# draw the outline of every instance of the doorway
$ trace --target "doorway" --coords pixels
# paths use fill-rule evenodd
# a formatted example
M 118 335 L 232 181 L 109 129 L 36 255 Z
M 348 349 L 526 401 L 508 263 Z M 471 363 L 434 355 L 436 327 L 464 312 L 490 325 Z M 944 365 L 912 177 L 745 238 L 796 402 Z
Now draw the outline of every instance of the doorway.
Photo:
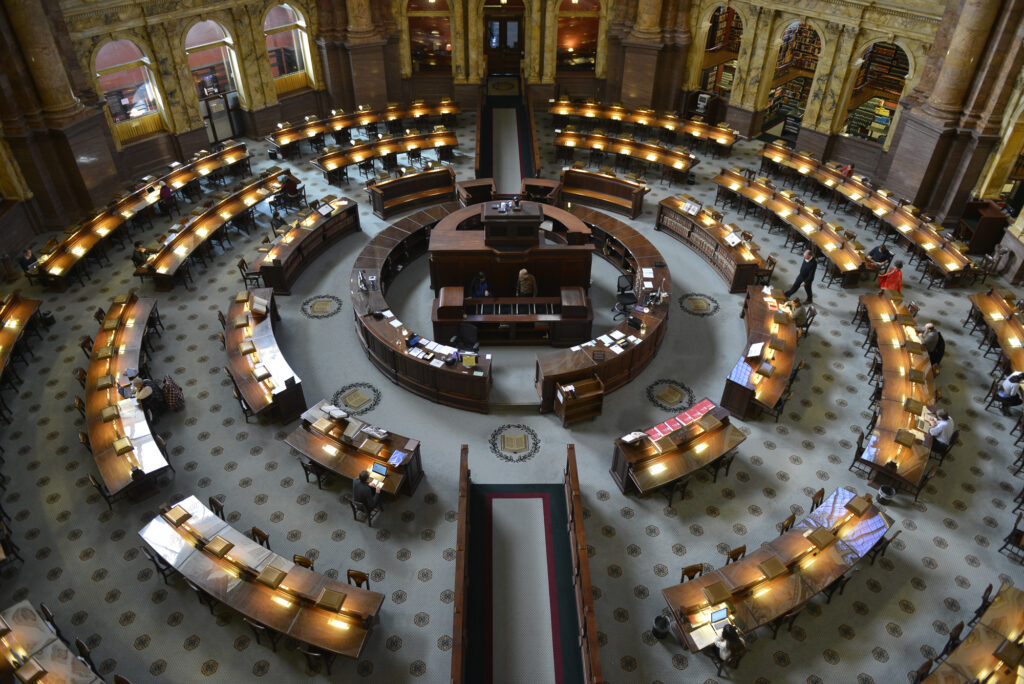
M 232 102 L 229 98 L 233 97 L 237 100 L 237 95 L 233 93 L 225 93 L 204 98 L 199 102 L 209 140 L 212 144 L 234 138 L 236 134 L 236 130 L 231 112 L 232 105 L 237 106 L 237 102 Z
M 521 0 L 508 0 L 502 3 L 498 0 L 487 0 L 484 9 L 484 50 L 487 63 L 487 75 L 519 75 L 523 56 L 523 26 L 524 7 Z

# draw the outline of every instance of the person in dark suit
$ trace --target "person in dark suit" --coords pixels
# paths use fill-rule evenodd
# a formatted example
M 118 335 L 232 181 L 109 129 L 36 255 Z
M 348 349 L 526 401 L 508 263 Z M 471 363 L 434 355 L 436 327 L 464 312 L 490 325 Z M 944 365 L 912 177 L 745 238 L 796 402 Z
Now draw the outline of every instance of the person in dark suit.
M 489 285 L 485 273 L 481 271 L 472 279 L 470 286 L 470 296 L 478 298 L 487 297 L 491 296 Z
M 132 262 L 136 267 L 140 267 L 146 264 L 149 260 L 149 256 L 141 241 L 136 241 L 134 244 L 134 249 L 132 253 Z
M 787 298 L 791 297 L 802 284 L 807 295 L 806 303 L 811 304 L 813 300 L 812 285 L 816 270 L 817 264 L 812 251 L 809 249 L 804 251 L 804 258 L 797 277 L 791 287 L 784 293 Z
M 380 495 L 376 488 L 369 484 L 370 477 L 368 471 L 362 470 L 357 479 L 353 481 L 353 491 L 352 495 L 354 501 L 364 505 L 368 511 L 371 511 L 379 505 L 380 499 Z
M 34 255 L 31 249 L 26 249 L 23 254 L 18 260 L 20 266 L 25 273 L 33 270 L 37 267 L 37 259 Z

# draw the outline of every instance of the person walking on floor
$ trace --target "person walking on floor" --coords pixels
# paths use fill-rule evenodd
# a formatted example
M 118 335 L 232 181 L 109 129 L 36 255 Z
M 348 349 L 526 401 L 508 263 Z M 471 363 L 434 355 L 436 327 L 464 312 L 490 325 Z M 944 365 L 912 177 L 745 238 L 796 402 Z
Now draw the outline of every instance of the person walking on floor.
M 787 298 L 791 297 L 802 284 L 807 295 L 806 303 L 810 305 L 813 301 L 812 284 L 816 271 L 817 263 L 811 250 L 805 250 L 799 272 L 796 279 L 790 288 L 784 293 Z

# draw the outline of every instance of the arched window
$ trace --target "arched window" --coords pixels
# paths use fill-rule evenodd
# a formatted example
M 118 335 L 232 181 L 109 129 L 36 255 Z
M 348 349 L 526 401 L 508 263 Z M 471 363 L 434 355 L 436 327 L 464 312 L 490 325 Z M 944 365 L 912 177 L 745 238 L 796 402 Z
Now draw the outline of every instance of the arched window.
M 264 25 L 268 55 L 272 73 L 278 93 L 285 92 L 307 85 L 307 66 L 310 62 L 306 25 L 302 16 L 289 5 L 283 4 L 271 8 L 267 15 Z M 277 80 L 287 76 L 292 78 Z
M 409 0 L 407 6 L 410 50 L 413 72 L 450 72 L 452 67 L 451 51 L 452 53 L 450 8 L 447 0 Z
M 163 123 L 159 115 L 160 99 L 150 68 L 148 59 L 136 45 L 128 40 L 116 40 L 104 44 L 95 55 L 95 72 L 98 84 L 107 101 L 110 114 L 115 126 L 115 132 L 120 142 L 127 142 L 162 129 Z
M 235 56 L 230 36 L 219 23 L 211 20 L 195 23 L 186 36 L 185 47 L 189 65 L 200 100 L 221 94 L 238 91 Z
M 583 71 L 594 72 L 596 68 L 599 26 L 600 22 L 600 0 L 562 0 L 559 6 L 557 22 L 557 49 L 556 66 L 558 71 Z
M 905 52 L 895 43 L 878 42 L 871 45 L 861 57 L 859 70 L 847 106 L 847 116 L 843 131 L 847 135 L 875 141 L 884 144 L 903 90 L 909 69 L 909 61 Z
M 821 49 L 821 41 L 816 31 L 809 25 L 796 22 L 787 27 L 783 34 L 772 82 L 773 86 L 769 93 L 768 105 L 762 130 L 766 131 L 781 126 L 774 134 L 795 139 L 802 120 Z
M 711 16 L 702 67 L 701 78 L 701 89 L 716 93 L 728 101 L 731 94 L 743 29 L 741 18 L 734 9 L 719 6 Z

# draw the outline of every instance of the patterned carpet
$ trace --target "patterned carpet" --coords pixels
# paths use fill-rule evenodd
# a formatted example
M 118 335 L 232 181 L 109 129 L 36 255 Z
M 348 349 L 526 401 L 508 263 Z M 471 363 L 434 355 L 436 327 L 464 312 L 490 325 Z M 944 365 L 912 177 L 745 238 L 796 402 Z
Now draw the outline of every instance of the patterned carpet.
M 373 530 L 352 521 L 345 499 L 350 485 L 338 480 L 322 491 L 306 481 L 282 439 L 291 426 L 245 424 L 223 375 L 216 311 L 225 310 L 242 283 L 235 266 L 239 255 L 253 260 L 269 219 L 260 213 L 261 228 L 196 275 L 197 290 L 155 294 L 167 332 L 155 340 L 154 375 L 172 374 L 185 390 L 187 407 L 155 426 L 170 447 L 178 473 L 154 497 L 135 505 L 122 501 L 111 513 L 87 482 L 95 464 L 78 442 L 79 420 L 72 403 L 81 390 L 71 371 L 85 362 L 77 338 L 97 331 L 91 312 L 134 286 L 128 252 L 113 253 L 114 267 L 62 296 L 19 285 L 23 294 L 42 297 L 58 320 L 21 373 L 26 383 L 17 400 L 7 394 L 16 421 L 0 431 L 10 483 L 2 499 L 26 562 L 0 570 L 0 605 L 25 599 L 50 605 L 64 634 L 86 640 L 101 671 L 141 681 L 298 681 L 314 677 L 293 645 L 282 642 L 276 654 L 257 644 L 239 616 L 221 607 L 213 618 L 179 580 L 166 587 L 140 552 L 138 531 L 160 505 L 189 495 L 222 497 L 235 527 L 266 529 L 276 553 L 304 553 L 331 575 L 353 568 L 370 572 L 372 588 L 386 594 L 381 620 L 360 661 L 336 661 L 333 680 L 446 682 L 449 670 L 459 444 L 468 442 L 474 481 L 481 483 L 560 483 L 567 441 L 577 444 L 604 672 L 607 682 L 718 681 L 710 662 L 650 633 L 653 618 L 666 609 L 659 590 L 678 581 L 680 566 L 699 562 L 718 568 L 728 550 L 744 543 L 750 550 L 777 535 L 776 524 L 792 512 L 806 513 L 809 492 L 846 486 L 865 492 L 865 483 L 847 470 L 856 436 L 869 417 L 866 363 L 849 322 L 859 293 L 814 285 L 819 315 L 799 354 L 809 364 L 781 421 L 752 422 L 731 473 L 715 484 L 700 476 L 684 501 L 623 497 L 608 474 L 614 437 L 659 422 L 676 409 L 658 399 L 667 386 L 694 400 L 720 397 L 725 378 L 744 346 L 740 295 L 731 295 L 711 268 L 674 239 L 651 230 L 658 200 L 683 188 L 653 185 L 640 218 L 630 222 L 660 249 L 671 267 L 675 299 L 663 351 L 642 376 L 606 399 L 602 418 L 564 430 L 555 419 L 526 408 L 487 415 L 466 414 L 422 401 L 391 384 L 366 362 L 349 317 L 348 278 L 356 253 L 387 224 L 372 217 L 361 184 L 355 179 L 341 190 L 359 202 L 364 234 L 347 237 L 310 267 L 279 306 L 283 318 L 277 336 L 311 403 L 359 387 L 370 399 L 363 416 L 397 432 L 421 439 L 425 478 L 415 495 L 389 504 Z M 1014 522 L 1006 506 L 1021 483 L 1005 470 L 1014 453 L 1009 420 L 981 405 L 991 366 L 959 324 L 968 310 L 964 290 L 926 292 L 908 272 L 906 294 L 922 306 L 918 322 L 935 321 L 947 338 L 947 354 L 939 380 L 945 404 L 962 428 L 962 442 L 916 505 L 902 495 L 888 508 L 902 534 L 879 563 L 865 567 L 829 606 L 818 598 L 778 640 L 757 638 L 732 680 L 770 682 L 899 682 L 944 643 L 948 628 L 971 615 L 986 584 L 1021 577 L 1020 568 L 995 551 Z M 727 160 L 704 159 L 685 191 L 710 204 L 716 193 L 709 179 L 722 164 L 756 166 L 759 143 L 745 143 Z M 759 222 L 726 212 L 726 219 L 754 232 L 764 254 L 779 254 L 776 284 L 790 285 L 800 258 L 782 250 L 783 237 L 760 231 Z M 472 177 L 474 116 L 460 115 L 457 178 Z M 308 165 L 309 152 L 292 166 L 305 181 L 310 199 L 334 192 Z M 538 122 L 548 177 L 557 177 L 550 120 L 543 114 Z M 502 434 L 528 434 L 527 452 L 502 451 Z M 254 172 L 271 165 L 261 142 L 251 142 Z M 841 213 L 830 217 L 852 228 L 853 218 Z

